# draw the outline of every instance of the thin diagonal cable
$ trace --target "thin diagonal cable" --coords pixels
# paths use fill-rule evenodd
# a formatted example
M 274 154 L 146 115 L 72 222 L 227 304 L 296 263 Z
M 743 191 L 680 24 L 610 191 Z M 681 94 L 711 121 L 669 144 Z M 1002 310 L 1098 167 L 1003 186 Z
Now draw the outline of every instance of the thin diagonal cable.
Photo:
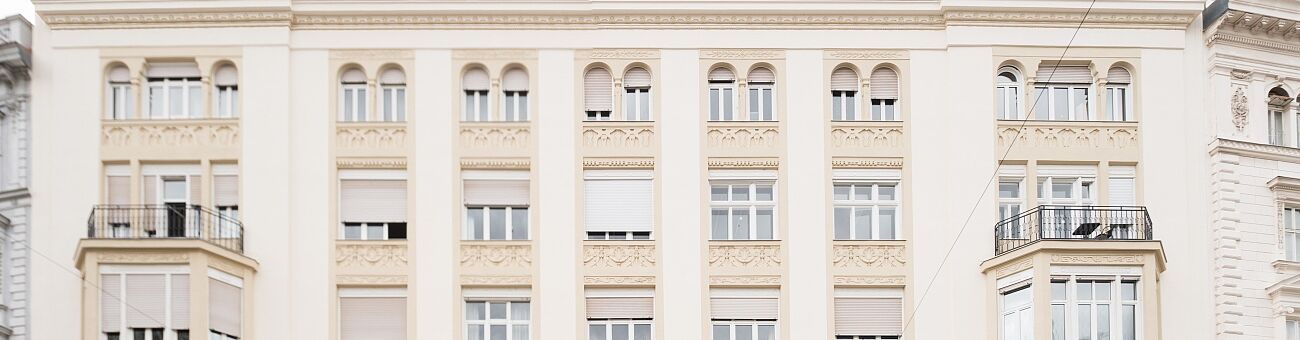
M 934 274 L 930 279 L 902 328 L 907 329 L 922 306 L 924 301 L 937 277 L 941 272 L 957 243 L 967 228 L 971 219 L 988 191 L 993 181 L 997 178 L 998 170 L 995 168 L 976 200 L 953 241 L 946 252 Z M 1059 65 L 1063 60 L 1082 27 L 1095 4 L 1096 0 L 1092 0 L 1056 63 Z M 1017 141 L 1029 119 L 1029 114 L 1024 114 L 1014 136 L 997 162 L 998 168 L 1002 165 Z M 1033 103 L 1030 107 L 1036 107 L 1037 103 L 1047 91 L 1042 91 L 1036 95 Z M 1052 72 L 1044 82 L 1050 82 L 1058 68 L 1053 68 Z

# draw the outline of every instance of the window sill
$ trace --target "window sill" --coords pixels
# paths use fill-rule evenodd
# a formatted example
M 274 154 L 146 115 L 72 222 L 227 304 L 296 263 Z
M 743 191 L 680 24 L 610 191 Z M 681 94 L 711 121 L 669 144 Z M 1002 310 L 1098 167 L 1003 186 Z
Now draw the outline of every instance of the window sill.
M 1274 260 L 1271 264 L 1277 273 L 1288 274 L 1293 274 L 1300 273 L 1300 262 L 1287 260 Z

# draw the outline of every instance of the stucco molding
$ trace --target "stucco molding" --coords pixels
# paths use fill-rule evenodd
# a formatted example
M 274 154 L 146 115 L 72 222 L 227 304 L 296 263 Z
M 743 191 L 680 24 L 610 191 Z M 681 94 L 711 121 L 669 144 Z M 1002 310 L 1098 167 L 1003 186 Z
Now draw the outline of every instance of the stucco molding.
M 700 55 L 701 59 L 724 59 L 733 60 L 737 59 L 746 60 L 761 60 L 784 59 L 784 50 L 772 49 L 706 49 L 700 51 Z
M 190 259 L 189 254 L 183 253 L 162 253 L 140 252 L 108 252 L 96 254 L 96 260 L 100 263 L 188 263 Z
M 537 51 L 524 49 L 459 49 L 452 52 L 453 59 L 460 60 L 471 60 L 475 61 L 486 60 L 505 60 L 514 61 L 535 60 L 537 57 Z
M 835 276 L 833 280 L 833 284 L 839 286 L 901 286 L 906 285 L 906 277 L 902 276 Z
M 414 51 L 407 49 L 339 49 L 330 51 L 330 58 L 349 61 L 360 60 L 372 60 L 389 61 L 397 59 L 414 59 Z
M 588 245 L 583 247 L 583 265 L 588 268 L 650 268 L 656 266 L 657 259 L 654 245 Z
M 897 60 L 906 59 L 907 51 L 897 50 L 828 50 L 825 55 L 826 59 L 835 60 Z
M 116 29 L 131 28 L 164 28 L 242 26 L 264 27 L 271 26 L 289 26 L 294 14 L 287 11 L 233 11 L 231 12 L 195 12 L 86 14 L 45 14 L 41 16 L 43 21 L 53 29 L 112 28 Z
M 408 283 L 408 277 L 405 275 L 340 275 L 335 278 L 335 283 L 341 285 L 403 285 Z
M 770 268 L 781 267 L 783 262 L 780 245 L 710 245 L 708 263 L 710 267 L 715 268 L 731 267 L 736 268 Z
M 709 148 L 720 149 L 740 149 L 763 148 L 773 148 L 778 144 L 781 137 L 780 128 L 776 125 L 761 124 L 753 126 L 708 126 L 706 133 L 706 144 Z
M 1213 141 L 1209 146 L 1209 154 L 1212 156 L 1219 154 L 1229 154 L 1253 158 L 1273 160 L 1295 163 L 1300 163 L 1300 149 L 1289 147 L 1234 140 L 1230 139 L 1219 138 Z
M 405 267 L 408 263 L 407 246 L 400 244 L 346 244 L 336 246 L 335 265 L 346 267 Z
M 655 165 L 655 160 L 652 158 L 589 158 L 583 160 L 582 164 L 584 168 L 633 168 L 638 169 L 653 168 Z
M 582 281 L 586 285 L 654 285 L 657 279 L 653 276 L 585 276 Z
M 486 267 L 491 268 L 530 267 L 533 263 L 531 246 L 525 245 L 462 245 L 460 262 L 462 266 L 469 267 Z
M 462 169 L 529 169 L 531 165 L 531 160 L 522 158 L 514 159 L 507 158 L 505 159 L 480 159 L 473 158 L 469 159 L 463 159 L 459 162 Z
M 647 124 L 621 124 L 617 125 L 599 124 L 585 124 L 582 128 L 582 146 L 586 149 L 596 149 L 617 152 L 627 152 L 649 153 L 656 144 L 656 135 L 653 123 Z
M 660 59 L 660 54 L 659 50 L 651 49 L 596 49 L 589 52 L 588 57 L 592 59 L 632 59 L 636 60 L 655 59 Z
M 835 245 L 833 249 L 832 264 L 836 267 L 873 267 L 900 268 L 905 266 L 907 262 L 904 245 Z
M 902 125 L 894 126 L 858 126 L 835 124 L 830 128 L 831 142 L 832 146 L 838 148 L 898 148 L 903 145 L 904 133 Z
M 1080 149 L 1111 149 L 1120 150 L 1138 148 L 1139 131 L 1136 124 L 1113 125 L 1109 124 L 1102 124 L 1078 126 L 1042 124 L 1031 124 L 1022 128 L 1018 125 L 1003 125 L 998 127 L 997 140 L 999 147 L 1005 147 L 1014 141 L 1016 147 L 1046 147 Z
M 531 276 L 502 276 L 480 275 L 464 275 L 460 277 L 460 284 L 465 285 L 531 285 L 533 281 Z
M 995 278 L 1000 278 L 1032 268 L 1033 264 L 1033 258 L 1026 258 L 1015 262 L 998 267 L 995 271 Z
M 1197 18 L 1199 13 L 1173 14 L 1139 13 L 1122 13 L 1088 12 L 1085 21 L 1084 12 L 1014 11 L 946 11 L 944 15 L 945 22 L 951 26 L 1027 26 L 1050 27 L 1078 27 L 1082 21 L 1084 27 L 1102 27 L 1185 29 Z
M 743 168 L 770 169 L 779 167 L 780 163 L 779 159 L 775 158 L 711 158 L 706 161 L 709 168 Z
M 1053 263 L 1088 264 L 1140 264 L 1144 263 L 1144 255 L 1102 255 L 1080 254 L 1052 254 L 1050 261 Z
M 405 159 L 393 158 L 382 158 L 378 159 L 364 158 L 340 158 L 336 160 L 336 166 L 340 169 L 405 169 L 407 166 L 407 162 Z
M 238 120 L 197 120 L 193 121 L 177 120 L 133 120 L 129 121 L 104 121 L 102 131 L 102 145 L 106 147 L 169 147 L 167 148 L 206 146 L 225 147 L 238 147 L 240 143 L 240 130 Z
M 1234 93 L 1231 100 L 1232 121 L 1238 132 L 1244 131 L 1248 123 L 1248 115 L 1249 111 L 1248 98 L 1245 92 L 1245 86 L 1240 84 L 1232 85 Z
M 472 149 L 491 149 L 495 150 L 502 149 L 527 149 L 531 144 L 531 128 L 526 124 L 479 124 L 469 125 L 460 126 L 461 147 Z
M 775 286 L 782 284 L 782 277 L 778 275 L 714 275 L 709 278 L 710 285 L 752 285 Z
M 833 158 L 830 165 L 834 168 L 901 168 L 903 165 L 903 160 L 895 158 Z
M 385 124 L 379 125 L 367 124 L 338 125 L 336 135 L 336 146 L 341 149 L 358 149 L 362 150 L 404 148 L 407 144 L 407 130 L 405 126 Z

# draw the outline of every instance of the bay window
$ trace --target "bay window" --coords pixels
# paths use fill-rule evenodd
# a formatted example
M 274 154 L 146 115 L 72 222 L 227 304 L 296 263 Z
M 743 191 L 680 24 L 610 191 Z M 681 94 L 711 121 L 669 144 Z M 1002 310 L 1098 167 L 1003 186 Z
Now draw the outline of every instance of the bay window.
M 189 267 L 181 265 L 153 265 L 145 266 L 123 265 L 106 265 L 101 267 L 99 300 L 101 333 L 107 339 L 134 340 L 160 340 L 189 337 L 190 289 Z
M 1139 280 L 1137 276 L 1117 275 L 1061 275 L 1052 277 L 1051 290 L 1052 340 L 1059 340 L 1099 340 L 1103 339 L 1132 340 L 1137 339 L 1141 314 Z
M 711 240 L 770 240 L 775 238 L 775 220 L 776 197 L 774 180 L 711 180 L 710 198 L 711 206 Z
M 1001 340 L 1033 340 L 1033 324 L 1032 291 L 1027 284 L 1004 288 L 1000 296 L 1000 308 Z

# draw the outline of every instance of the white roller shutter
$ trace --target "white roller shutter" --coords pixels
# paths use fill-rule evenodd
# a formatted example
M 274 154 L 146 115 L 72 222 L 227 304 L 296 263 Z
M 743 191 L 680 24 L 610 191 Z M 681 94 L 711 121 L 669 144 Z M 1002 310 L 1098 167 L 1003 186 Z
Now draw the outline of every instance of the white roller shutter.
M 747 81 L 750 83 L 775 83 L 776 79 L 775 75 L 770 69 L 761 67 L 750 71 Z
M 764 298 L 760 297 L 738 298 L 731 298 L 713 297 L 710 301 L 711 318 L 725 320 L 777 320 L 779 313 L 778 298 Z
M 242 320 L 242 289 L 230 284 L 214 278 L 209 278 L 209 327 L 222 333 L 240 337 Z
M 152 63 L 148 63 L 147 74 L 148 78 L 200 78 L 200 72 L 196 63 L 190 62 L 156 62 Z
M 899 78 L 897 73 L 893 69 L 882 67 L 876 69 L 871 73 L 869 86 L 872 99 L 895 99 L 899 98 Z
M 1117 206 L 1133 206 L 1137 205 L 1136 198 L 1136 171 L 1135 167 L 1129 166 L 1113 166 L 1109 168 L 1109 182 L 1108 197 L 1109 201 L 1108 205 Z
M 502 81 L 502 88 L 506 91 L 527 91 L 529 86 L 529 81 L 528 74 L 523 69 L 515 68 L 505 72 Z
M 113 82 L 122 83 L 130 81 L 130 73 L 127 67 L 121 66 L 116 66 L 109 71 L 108 77 L 108 81 Z
M 1070 66 L 1040 65 L 1035 76 L 1036 82 L 1043 83 L 1059 83 L 1082 84 L 1088 84 L 1093 82 L 1091 70 L 1088 66 Z
M 366 76 L 364 72 L 356 68 L 352 68 L 347 70 L 342 74 L 340 79 L 342 83 L 349 84 L 362 84 L 366 83 Z
M 201 204 L 203 195 L 202 197 L 203 188 L 201 176 L 197 175 L 190 175 L 188 183 L 190 187 L 190 195 L 189 199 L 188 204 L 195 205 Z
M 109 176 L 107 179 L 108 184 L 107 193 L 107 204 L 122 205 L 130 204 L 130 176 Z
M 479 206 L 529 206 L 529 182 L 525 180 L 465 180 L 464 185 L 464 201 L 466 205 Z
M 585 111 L 612 111 L 612 105 L 613 92 L 612 94 L 613 83 L 612 78 L 608 70 L 604 68 L 594 68 L 587 71 L 584 77 L 584 89 Z
M 158 182 L 158 176 L 151 175 L 143 176 L 142 193 L 142 203 L 148 205 L 158 204 L 159 200 L 157 188 Z
M 219 206 L 237 206 L 239 198 L 238 189 L 238 175 L 217 175 L 213 176 L 214 184 L 214 205 Z
M 836 297 L 834 303 L 835 335 L 901 335 L 903 326 L 902 298 L 892 297 Z
M 100 298 L 101 316 L 101 323 L 102 331 L 107 332 L 117 332 L 121 330 L 122 316 L 122 306 L 121 301 L 124 297 L 122 293 L 122 274 L 101 274 L 100 286 L 101 292 Z
M 645 69 L 640 67 L 636 67 L 627 71 L 624 77 L 623 86 L 630 88 L 641 88 L 650 87 L 652 82 L 651 74 Z
M 172 274 L 170 289 L 171 293 L 171 329 L 190 329 L 190 279 L 188 274 Z
M 831 90 L 840 91 L 857 91 L 859 86 L 858 78 L 855 71 L 846 67 L 837 68 L 832 74 L 830 80 Z
M 711 82 L 731 82 L 735 81 L 735 77 L 734 73 L 730 70 L 724 67 L 717 67 L 710 71 L 708 75 L 708 80 Z
M 463 75 L 462 86 L 464 90 L 484 91 L 489 90 L 490 84 L 489 77 L 486 71 L 481 68 L 476 68 L 469 70 Z
M 713 169 L 709 171 L 709 180 L 775 180 L 779 177 L 776 170 L 761 170 L 739 169 Z
M 406 209 L 406 200 L 407 196 L 405 180 L 342 180 L 340 194 L 341 219 L 345 222 L 405 222 L 407 214 Z
M 618 170 L 590 170 L 585 173 L 584 210 L 587 231 L 651 231 L 653 224 L 653 182 L 650 178 L 651 172 L 647 170 L 622 171 Z
M 1039 165 L 1036 170 L 1038 177 L 1096 177 L 1097 170 L 1094 166 L 1055 165 L 1054 165 Z
M 652 319 L 654 315 L 654 301 L 653 297 L 586 297 L 587 318 L 592 319 Z
M 1111 84 L 1126 84 L 1131 83 L 1131 75 L 1126 69 L 1119 67 L 1113 67 L 1108 71 L 1107 82 Z
M 341 297 L 339 302 L 340 314 L 340 340 L 406 340 L 406 297 Z
M 132 274 L 125 275 L 126 293 L 125 301 L 129 304 L 126 310 L 126 327 L 131 328 L 163 328 L 166 315 L 165 294 L 167 293 L 164 274 Z

